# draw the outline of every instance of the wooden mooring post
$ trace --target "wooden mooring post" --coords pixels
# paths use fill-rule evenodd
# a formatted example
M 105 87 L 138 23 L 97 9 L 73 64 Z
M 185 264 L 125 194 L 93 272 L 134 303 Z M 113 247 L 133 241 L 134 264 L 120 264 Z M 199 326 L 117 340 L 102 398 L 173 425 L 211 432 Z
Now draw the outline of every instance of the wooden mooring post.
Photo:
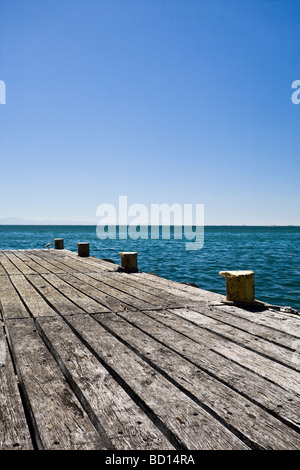
M 55 244 L 55 249 L 64 249 L 64 239 L 61 238 L 57 238 L 54 240 Z
M 83 257 L 89 257 L 90 253 L 90 247 L 88 242 L 79 242 L 81 243 L 77 243 L 78 249 L 78 256 Z
M 130 272 L 138 272 L 137 257 L 137 252 L 120 252 L 119 254 L 121 257 L 121 266 L 125 271 Z

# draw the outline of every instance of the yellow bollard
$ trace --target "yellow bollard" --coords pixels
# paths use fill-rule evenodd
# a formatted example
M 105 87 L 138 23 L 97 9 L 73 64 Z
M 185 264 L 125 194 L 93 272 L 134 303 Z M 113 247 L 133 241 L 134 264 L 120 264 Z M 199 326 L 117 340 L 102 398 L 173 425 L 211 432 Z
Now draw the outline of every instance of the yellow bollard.
M 125 271 L 130 272 L 138 272 L 137 263 L 137 252 L 120 252 L 119 254 L 121 257 L 121 266 Z
M 226 300 L 230 302 L 237 303 L 251 303 L 255 301 L 255 282 L 254 271 L 221 271 L 218 275 L 225 277 L 226 281 Z

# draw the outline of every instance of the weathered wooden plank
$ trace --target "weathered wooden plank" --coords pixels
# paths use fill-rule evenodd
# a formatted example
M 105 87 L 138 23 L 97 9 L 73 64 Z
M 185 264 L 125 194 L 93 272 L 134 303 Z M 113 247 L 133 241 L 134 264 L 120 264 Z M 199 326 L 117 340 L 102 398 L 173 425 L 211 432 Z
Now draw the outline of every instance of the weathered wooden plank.
M 57 270 L 61 272 L 70 272 L 71 268 L 64 263 L 62 261 L 63 256 L 56 256 L 55 253 L 56 250 L 41 250 L 37 252 L 36 252 L 35 256 L 44 261 L 49 263 L 49 266 L 52 265 L 52 269 L 56 274 Z
M 244 318 L 244 317 L 233 314 L 207 303 L 208 304 L 196 304 L 190 307 L 190 310 L 195 311 L 217 320 L 227 325 L 230 325 L 269 341 L 286 347 L 287 348 L 293 349 L 293 345 L 297 339 L 297 337 L 288 333 L 279 330 L 267 325 L 255 322 L 255 317 Z
M 123 450 L 137 449 L 135 450 L 175 449 L 169 441 L 142 410 L 123 389 L 115 379 L 72 331 L 66 323 L 58 318 L 52 319 L 40 318 L 37 323 L 40 333 L 59 362 L 64 373 L 73 384 L 73 388 L 88 411 L 99 424 L 109 437 L 116 449 Z M 76 326 L 81 325 L 80 330 L 86 328 L 85 320 L 90 317 L 84 315 L 81 322 L 76 322 Z M 73 323 L 74 315 L 68 319 Z M 94 321 L 91 325 L 98 325 Z
M 71 390 L 59 368 L 38 334 L 31 319 L 24 320 L 7 320 L 6 329 L 12 349 L 20 384 L 23 390 L 24 398 L 28 412 L 31 417 L 37 448 L 49 450 L 71 450 L 107 449 L 109 445 L 109 439 L 104 436 L 100 436 L 91 423 L 80 403 Z
M 2 265 L 1 263 L 0 265 L 0 276 L 4 275 L 8 275 L 7 274 L 3 266 Z
M 19 293 L 30 312 L 33 317 L 44 316 L 55 316 L 56 312 L 50 307 L 24 276 L 20 274 L 21 275 L 14 275 L 10 276 L 10 280 L 11 280 L 14 286 Z
M 26 251 L 27 256 L 38 265 L 45 269 L 45 273 L 49 272 L 51 273 L 55 273 L 64 272 L 66 267 L 62 265 L 53 260 L 54 261 L 49 260 L 49 261 L 45 260 L 41 254 L 41 250 L 37 250 L 35 251 L 31 250 L 27 252 Z M 42 271 L 39 272 L 42 274 Z
M 138 278 L 140 282 L 154 287 L 158 289 L 162 289 L 163 291 L 183 296 L 190 301 L 199 301 L 203 300 L 213 302 L 220 302 L 224 300 L 225 296 L 220 294 L 201 289 L 201 288 L 191 286 L 174 281 L 152 274 L 140 272 L 138 273 L 133 273 L 132 276 Z
M 58 274 L 42 274 L 43 278 L 47 281 L 59 291 L 77 305 L 83 310 L 88 313 L 98 313 L 110 311 L 106 307 L 96 301 L 84 293 L 84 283 L 81 282 L 77 287 L 73 282 L 72 285 L 64 280 L 72 280 L 72 275 L 63 273 L 62 274 L 56 273 Z M 77 288 L 79 286 L 80 290 Z
M 105 326 L 145 359 L 156 366 L 158 370 L 168 375 L 170 381 L 175 381 L 194 397 L 208 407 L 230 426 L 249 440 L 254 448 L 273 449 L 300 449 L 300 435 L 292 429 L 249 400 L 227 386 L 185 359 L 175 352 L 165 347 L 124 319 L 114 314 L 96 315 L 95 318 L 100 324 Z M 195 346 L 195 355 L 198 350 Z
M 10 252 L 4 251 L 5 256 L 16 266 L 21 273 L 25 275 L 30 274 L 34 274 L 35 272 L 25 263 L 12 252 Z
M 144 273 L 134 273 L 131 277 L 137 277 L 142 283 L 170 292 L 176 293 L 180 292 L 184 296 L 192 301 L 199 302 L 203 301 L 215 307 L 216 309 L 236 315 L 254 322 L 257 324 L 266 325 L 278 330 L 295 336 L 300 337 L 300 324 L 299 317 L 292 314 L 279 312 L 268 308 L 262 311 L 253 311 L 240 308 L 236 306 L 224 304 L 225 296 L 200 289 L 163 278 L 155 275 Z
M 59 252 L 55 250 L 54 255 L 57 257 L 64 260 L 69 263 L 68 266 L 73 267 L 83 266 L 92 268 L 91 271 L 99 271 L 99 269 L 103 271 L 113 272 L 119 269 L 119 265 L 99 259 L 92 256 L 84 258 L 80 258 L 77 253 L 67 250 L 60 250 Z M 76 264 L 73 263 L 75 260 Z
M 92 261 L 96 263 L 106 267 L 108 271 L 118 271 L 121 266 L 119 264 L 112 260 L 106 259 L 100 259 L 91 255 L 90 256 L 87 261 Z M 71 254 L 76 256 L 75 253 L 73 253 Z
M 167 292 L 163 288 L 151 285 L 147 285 L 146 283 L 140 282 L 139 278 L 135 277 L 130 274 L 125 272 L 113 273 L 106 273 L 106 272 L 102 275 L 106 277 L 104 278 L 116 280 L 120 283 L 124 284 L 131 287 L 136 291 L 136 295 L 144 298 L 145 296 L 150 295 L 158 300 L 151 302 L 154 304 L 158 302 L 163 303 L 166 305 L 168 301 L 171 304 L 179 306 L 184 304 L 185 305 L 188 303 L 186 297 L 182 296 L 180 292 L 176 294 Z
M 134 307 L 109 294 L 98 289 L 100 283 L 94 279 L 89 277 L 84 273 L 79 273 L 72 272 L 72 276 L 68 275 L 67 278 L 74 288 L 80 289 L 84 288 L 83 292 L 88 295 L 101 304 L 109 311 L 126 311 L 130 310 L 135 309 Z
M 231 360 L 241 364 L 256 373 L 279 385 L 283 388 L 292 392 L 299 393 L 300 387 L 300 375 L 297 371 L 289 369 L 281 364 L 243 347 L 221 336 L 200 327 L 199 325 L 193 324 L 183 318 L 167 311 L 149 312 L 149 315 L 174 329 L 178 332 L 182 333 L 197 342 L 203 344 Z
M 5 271 L 8 275 L 18 274 L 22 274 L 21 273 L 17 267 L 7 258 L 3 252 L 0 252 L 0 266 L 1 264 Z
M 300 317 L 292 314 L 284 313 L 279 312 L 267 309 L 262 312 L 253 312 L 233 306 L 223 304 L 215 307 L 215 308 L 233 315 L 237 315 L 243 318 L 246 318 L 254 322 L 258 325 L 266 325 L 278 331 L 278 335 L 280 332 L 284 332 L 293 336 L 300 338 Z
M 60 273 L 61 272 L 90 272 L 95 270 L 98 271 L 113 271 L 117 269 L 114 264 L 102 262 L 104 263 L 89 262 L 90 258 L 81 258 L 74 253 L 64 249 L 62 250 L 57 250 L 51 249 L 49 250 L 35 250 L 30 251 L 30 258 L 37 260 L 42 260 L 41 264 L 48 267 L 49 271 L 56 273 L 58 269 Z M 102 261 L 98 260 L 100 262 Z
M 157 307 L 160 308 L 176 306 L 182 304 L 182 299 L 177 296 L 170 297 L 167 299 L 163 296 L 156 296 L 151 293 L 142 290 L 138 288 L 138 284 L 133 285 L 128 282 L 124 281 L 122 282 L 123 277 L 118 272 L 116 277 L 114 272 L 114 278 L 110 274 L 97 272 L 95 273 L 88 273 L 87 276 L 97 280 L 101 283 L 101 287 L 106 285 L 112 287 L 123 293 L 130 296 L 130 298 L 137 299 L 139 300 L 138 305 L 135 300 L 134 300 L 135 304 L 133 304 L 139 308 L 153 308 Z M 142 304 L 140 303 L 141 299 L 143 302 L 147 302 L 148 305 Z
M 122 379 L 138 398 L 140 403 L 144 403 L 151 411 L 176 437 L 187 449 L 247 449 L 246 445 L 227 428 L 200 406 L 188 397 L 128 348 L 111 335 L 98 323 L 90 317 L 86 317 L 83 322 L 83 316 L 72 316 L 70 320 L 71 324 L 90 345 L 103 361 L 111 367 L 118 376 Z
M 22 403 L 21 397 L 18 388 L 17 381 L 4 332 L 2 322 L 0 322 L 0 450 L 32 450 L 33 446 Z
M 73 272 L 71 271 L 80 272 L 90 272 L 91 268 L 81 263 L 80 264 L 81 257 L 78 262 L 78 264 L 76 259 L 73 264 L 72 266 L 72 260 L 71 258 L 71 263 L 68 264 L 68 263 L 64 261 L 68 259 L 66 255 L 63 256 L 54 252 L 57 251 L 52 249 L 50 253 L 44 252 L 38 252 L 38 254 L 37 255 L 45 261 L 47 261 L 52 264 L 56 267 L 62 272 Z M 61 250 L 56 250 L 59 251 L 60 252 Z
M 79 306 L 73 303 L 70 299 L 66 297 L 59 291 L 38 274 L 34 274 L 27 277 L 41 295 L 55 310 L 63 312 L 64 315 L 76 314 L 80 314 L 85 313 Z
M 8 276 L 1 276 L 0 283 L 0 303 L 2 314 L 4 319 L 13 318 L 25 318 L 30 316 L 19 296 L 10 280 Z
M 19 258 L 36 273 L 49 273 L 50 271 L 48 269 L 41 265 L 36 262 L 32 259 L 22 250 L 15 250 L 13 253 Z
M 107 261 L 103 259 L 100 259 L 91 255 L 83 260 L 86 263 L 100 266 L 102 268 L 106 270 L 104 271 L 112 271 L 112 272 L 119 269 L 120 265 L 111 261 Z M 78 259 L 78 255 L 75 251 L 65 250 L 65 253 L 70 256 L 76 259 Z
M 189 338 L 183 334 L 176 331 L 170 326 L 165 325 L 156 319 L 155 311 L 150 317 L 148 311 L 143 314 L 139 312 L 118 313 L 118 315 L 132 323 L 147 334 L 160 342 L 163 346 L 175 351 L 194 364 L 202 371 L 206 372 L 242 395 L 248 398 L 255 403 L 259 404 L 272 413 L 281 417 L 285 421 L 300 428 L 299 405 L 299 395 L 288 391 L 269 381 L 252 371 L 244 367 L 241 361 L 237 363 L 219 354 L 210 348 L 210 344 L 206 345 L 198 342 Z
M 116 299 L 117 303 L 114 308 L 121 308 L 121 310 L 124 310 L 124 304 L 126 304 L 126 310 L 130 309 L 134 309 L 138 308 L 143 309 L 156 308 L 149 303 L 125 293 L 115 288 L 101 282 L 101 274 L 97 273 L 88 273 L 88 275 L 84 273 L 78 273 L 72 272 L 72 284 L 80 286 L 81 285 L 85 292 L 88 292 L 93 298 L 97 298 L 101 299 L 103 295 Z M 70 279 L 70 275 L 60 275 L 62 276 L 66 276 Z M 78 280 L 76 282 L 76 277 Z M 80 281 L 78 284 L 79 279 Z
M 53 259 L 54 260 L 60 263 L 64 266 L 65 270 L 69 271 L 72 270 L 85 273 L 90 272 L 102 270 L 107 270 L 106 266 L 103 266 L 97 263 L 89 262 L 86 261 L 86 258 L 79 257 L 75 258 L 72 256 L 61 250 L 53 250 L 49 253 L 43 253 L 44 259 L 51 258 L 51 263 Z M 110 269 L 113 270 L 113 268 Z
M 204 312 L 204 314 L 200 313 L 199 308 L 197 312 L 192 308 L 178 308 L 173 310 L 169 308 L 169 311 L 191 322 L 200 327 L 217 334 L 246 348 L 266 356 L 296 370 L 300 370 L 300 365 L 296 363 L 294 359 L 296 348 L 292 349 L 288 349 L 265 339 L 258 335 L 262 334 L 259 326 L 251 333 L 250 333 L 234 326 L 224 323 L 219 319 L 215 319 L 208 315 L 209 311 L 207 308 Z M 292 345 L 296 338 L 294 336 L 291 342 L 291 348 Z

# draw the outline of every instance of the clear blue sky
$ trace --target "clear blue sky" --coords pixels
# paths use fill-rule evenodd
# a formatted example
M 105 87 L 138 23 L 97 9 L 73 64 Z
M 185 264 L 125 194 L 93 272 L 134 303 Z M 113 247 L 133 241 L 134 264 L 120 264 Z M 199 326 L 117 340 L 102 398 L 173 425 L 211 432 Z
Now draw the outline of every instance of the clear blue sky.
M 0 77 L 6 84 L 6 105 L 0 105 L 0 144 L 1 158 L 0 217 L 20 217 L 29 219 L 78 220 L 95 221 L 98 204 L 109 203 L 117 205 L 119 196 L 128 195 L 128 203 L 205 204 L 205 224 L 300 225 L 300 106 L 292 103 L 292 82 L 300 79 L 300 0 L 14 0 L 0 0 Z

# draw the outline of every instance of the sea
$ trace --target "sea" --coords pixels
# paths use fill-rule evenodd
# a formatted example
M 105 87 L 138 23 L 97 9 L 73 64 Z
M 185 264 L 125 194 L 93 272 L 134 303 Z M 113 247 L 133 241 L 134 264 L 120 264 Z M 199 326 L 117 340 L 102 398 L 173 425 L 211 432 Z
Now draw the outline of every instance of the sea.
M 181 238 L 173 227 L 168 231 L 161 227 L 156 239 L 150 227 L 137 227 L 134 236 L 123 227 L 115 231 L 115 236 L 108 232 L 99 238 L 96 225 L 0 225 L 0 250 L 17 249 L 30 249 L 43 248 L 45 244 L 52 242 L 52 249 L 55 238 L 63 238 L 65 249 L 77 252 L 77 242 L 90 242 L 90 255 L 103 259 L 110 259 L 120 265 L 119 251 L 138 251 L 138 266 L 140 271 L 155 273 L 168 279 L 180 282 L 193 283 L 203 289 L 226 295 L 225 279 L 218 274 L 221 270 L 253 270 L 255 274 L 255 296 L 257 300 L 280 306 L 288 306 L 300 311 L 300 226 L 204 226 L 204 245 L 199 249 L 187 249 L 187 241 L 190 241 L 191 234 L 186 234 L 182 227 Z

